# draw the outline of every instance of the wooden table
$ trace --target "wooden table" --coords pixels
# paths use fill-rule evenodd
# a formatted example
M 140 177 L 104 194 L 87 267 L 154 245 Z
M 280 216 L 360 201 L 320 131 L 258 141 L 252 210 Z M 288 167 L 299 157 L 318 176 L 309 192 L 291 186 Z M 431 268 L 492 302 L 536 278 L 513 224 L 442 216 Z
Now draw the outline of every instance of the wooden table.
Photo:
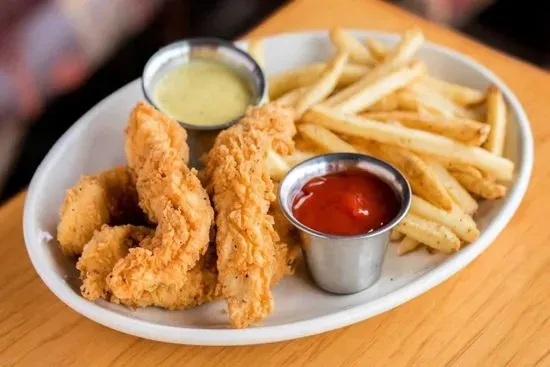
M 382 2 L 362 0 L 297 0 L 289 4 L 249 34 L 255 36 L 317 28 L 324 29 L 333 25 L 400 32 L 415 25 L 420 26 L 431 41 L 443 44 L 469 55 L 495 71 L 516 93 L 528 112 L 534 130 L 537 158 L 548 157 L 537 161 L 529 191 L 513 220 L 490 248 L 469 266 L 446 282 L 414 300 L 391 311 L 350 327 L 298 340 L 259 346 L 229 348 L 180 346 L 148 341 L 114 331 L 92 322 L 69 309 L 48 290 L 35 273 L 24 249 L 21 224 L 24 194 L 20 194 L 0 208 L 0 365 L 106 365 L 110 364 L 251 366 L 260 365 L 417 365 L 422 366 L 461 365 L 501 366 L 507 363 L 520 366 L 550 364 L 550 213 L 548 209 L 550 202 L 550 164 L 550 75 L 544 71 L 490 49 L 440 26 L 430 23 Z

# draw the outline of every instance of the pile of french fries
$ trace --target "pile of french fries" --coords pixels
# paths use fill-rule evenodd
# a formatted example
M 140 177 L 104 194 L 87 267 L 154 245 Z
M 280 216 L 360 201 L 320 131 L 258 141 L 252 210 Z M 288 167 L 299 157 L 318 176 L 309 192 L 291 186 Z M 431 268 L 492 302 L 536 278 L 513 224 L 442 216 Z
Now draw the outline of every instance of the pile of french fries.
M 400 255 L 422 247 L 448 254 L 477 239 L 480 233 L 473 218 L 478 207 L 478 200 L 496 200 L 506 195 L 506 182 L 511 181 L 514 171 L 514 163 L 503 156 L 507 119 L 507 106 L 499 89 L 492 85 L 486 92 L 444 81 L 432 75 L 422 61 L 414 58 L 424 41 L 424 35 L 417 29 L 406 31 L 397 46 L 389 47 L 370 37 L 363 43 L 339 28 L 330 30 L 330 38 L 335 48 L 334 56 L 325 63 L 317 63 L 297 68 L 269 77 L 269 98 L 296 110 L 299 135 L 296 142 L 297 150 L 290 156 L 280 156 L 272 151 L 267 162 L 273 178 L 280 179 L 293 166 L 306 159 L 319 154 L 331 152 L 360 152 L 386 161 L 401 171 L 409 181 L 413 192 L 411 211 L 392 233 L 392 240 L 398 241 L 397 250 Z M 262 41 L 251 44 L 249 51 L 262 64 Z

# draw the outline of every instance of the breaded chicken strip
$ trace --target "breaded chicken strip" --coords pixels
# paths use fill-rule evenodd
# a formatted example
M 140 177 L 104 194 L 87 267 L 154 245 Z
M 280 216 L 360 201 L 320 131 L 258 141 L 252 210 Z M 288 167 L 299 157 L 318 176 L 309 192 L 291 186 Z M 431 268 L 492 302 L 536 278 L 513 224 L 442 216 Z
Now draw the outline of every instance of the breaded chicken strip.
M 221 290 L 217 279 L 218 275 L 216 267 L 215 247 L 211 246 L 194 267 L 185 274 L 185 279 L 180 282 L 173 282 L 166 284 L 160 284 L 152 291 L 146 291 L 142 293 L 140 298 L 120 300 L 115 297 L 111 297 L 111 301 L 117 303 L 123 303 L 135 307 L 140 307 L 155 306 L 173 310 L 176 309 L 185 309 L 195 307 L 205 303 L 213 301 L 221 297 Z M 130 252 L 134 250 L 130 248 Z
M 297 230 L 286 218 L 278 206 L 275 201 L 270 207 L 269 214 L 274 218 L 274 228 L 280 240 L 275 245 L 275 251 L 276 265 L 275 272 L 273 276 L 272 285 L 273 285 L 280 281 L 284 276 L 293 274 L 296 265 L 300 258 L 301 250 L 299 234 Z
M 264 318 L 272 311 L 273 303 L 270 287 L 277 269 L 276 248 L 279 238 L 273 227 L 273 217 L 267 214 L 271 204 L 275 199 L 272 180 L 265 168 L 265 161 L 270 148 L 283 153 L 292 149 L 292 136 L 295 130 L 292 112 L 288 109 L 271 104 L 261 108 L 249 110 L 246 117 L 236 125 L 219 134 L 213 148 L 208 154 L 206 172 L 209 190 L 212 194 L 217 215 L 216 220 L 217 229 L 216 246 L 217 246 L 219 281 L 222 287 L 222 293 L 228 302 L 230 318 L 233 326 L 239 328 L 245 327 Z
M 158 223 L 154 236 L 140 247 L 131 249 L 126 257 L 118 261 L 108 279 L 108 284 L 113 294 L 120 302 L 130 305 L 144 305 L 144 298 L 149 299 L 159 292 L 182 289 L 188 281 L 188 272 L 193 268 L 207 249 L 214 214 L 207 194 L 197 177 L 196 172 L 187 167 L 182 152 L 186 151 L 177 140 L 184 136 L 178 131 L 183 129 L 176 121 L 165 116 L 150 106 L 140 102 L 132 112 L 129 120 L 125 148 L 129 163 L 135 177 L 140 205 L 152 222 Z
M 161 113 L 151 106 L 143 102 L 139 102 L 131 112 L 129 122 L 126 131 L 125 151 L 129 166 L 134 170 L 140 170 L 148 157 L 152 145 L 157 146 L 156 150 L 160 149 L 173 152 L 177 159 L 182 161 L 187 165 L 189 160 L 189 147 L 187 143 L 187 132 L 173 119 Z M 142 128 L 143 124 L 147 128 Z
M 267 140 L 263 143 L 280 155 L 289 155 L 294 149 L 294 142 L 293 138 L 296 133 L 296 128 L 294 122 L 294 111 L 285 107 L 277 105 L 276 103 L 272 103 L 261 108 L 250 108 L 247 112 L 246 116 L 239 122 L 238 126 L 245 131 L 253 130 L 266 133 L 268 137 L 272 139 L 270 145 Z
M 129 225 L 111 227 L 104 225 L 100 231 L 96 231 L 91 240 L 85 245 L 82 255 L 77 263 L 77 268 L 80 272 L 82 281 L 81 292 L 84 297 L 90 300 L 101 298 L 117 303 L 121 301 L 112 296 L 107 285 L 107 277 L 111 272 L 116 262 L 126 256 L 130 249 L 140 244 L 148 246 L 150 241 L 144 240 L 153 236 L 154 230 L 149 228 Z M 168 285 L 157 288 L 155 292 L 147 293 L 132 306 L 156 306 L 171 309 L 187 308 L 194 307 L 206 302 L 212 301 L 220 295 L 217 279 L 217 273 L 215 263 L 215 250 L 214 247 L 201 258 L 198 264 L 188 273 L 186 282 L 179 288 L 173 285 Z
M 106 279 L 117 261 L 127 255 L 129 249 L 136 246 L 146 238 L 154 233 L 154 230 L 149 228 L 129 225 L 111 227 L 107 225 L 103 225 L 100 230 L 95 232 L 92 238 L 84 247 L 82 254 L 77 263 L 76 267 L 80 272 L 80 276 L 82 281 L 81 292 L 84 297 L 90 300 L 94 300 L 99 298 L 110 299 L 109 292 L 107 288 Z
M 105 223 L 110 225 L 131 223 L 138 224 L 144 222 L 144 216 L 138 205 L 138 197 L 132 177 L 127 167 L 117 167 L 92 176 L 83 176 L 74 187 L 68 189 L 60 211 L 60 222 L 57 228 L 57 238 L 60 244 L 62 252 L 66 255 L 72 256 L 81 254 L 84 246 L 92 237 L 95 230 L 99 230 Z

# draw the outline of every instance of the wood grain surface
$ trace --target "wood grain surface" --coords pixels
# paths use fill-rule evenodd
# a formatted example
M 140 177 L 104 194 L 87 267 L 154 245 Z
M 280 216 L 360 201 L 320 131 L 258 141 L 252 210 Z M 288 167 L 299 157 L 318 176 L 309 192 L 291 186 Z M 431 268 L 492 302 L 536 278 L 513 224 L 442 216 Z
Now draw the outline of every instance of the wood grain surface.
M 446 282 L 423 295 L 389 312 L 352 326 L 320 335 L 293 341 L 250 347 L 199 347 L 171 345 L 144 340 L 108 329 L 84 318 L 67 307 L 46 288 L 33 270 L 24 247 L 21 224 L 24 194 L 20 194 L 0 208 L 0 365 L 45 366 L 125 365 L 246 366 L 320 365 L 341 366 L 413 365 L 424 366 L 517 366 L 550 366 L 550 194 L 548 188 L 550 175 L 550 75 L 544 71 L 488 48 L 438 25 L 432 24 L 380 1 L 354 0 L 298 0 L 292 2 L 251 32 L 248 36 L 262 36 L 283 32 L 325 28 L 336 25 L 343 27 L 402 31 L 416 25 L 422 28 L 429 40 L 451 47 L 468 55 L 490 68 L 510 86 L 524 105 L 531 120 L 536 142 L 536 164 L 527 196 L 512 221 L 489 249 L 469 266 Z

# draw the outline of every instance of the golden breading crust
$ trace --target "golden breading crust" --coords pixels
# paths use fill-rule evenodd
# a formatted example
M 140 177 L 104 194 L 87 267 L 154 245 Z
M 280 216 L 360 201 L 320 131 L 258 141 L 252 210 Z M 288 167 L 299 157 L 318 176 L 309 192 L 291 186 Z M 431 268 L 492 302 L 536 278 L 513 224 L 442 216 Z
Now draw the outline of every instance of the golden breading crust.
M 64 255 L 73 256 L 81 254 L 84 246 L 92 237 L 95 231 L 100 229 L 105 223 L 110 225 L 128 223 L 138 224 L 144 222 L 144 216 L 138 205 L 138 197 L 132 177 L 127 167 L 117 167 L 92 176 L 83 176 L 74 187 L 68 189 L 60 211 L 60 222 L 57 228 L 57 237 Z
M 145 103 L 139 103 L 132 112 L 128 124 L 125 149 L 131 169 L 136 179 L 136 186 L 139 196 L 139 203 L 151 221 L 158 224 L 153 237 L 147 241 L 147 245 L 131 249 L 127 256 L 117 262 L 107 281 L 114 296 L 122 303 L 134 306 L 139 306 L 150 302 L 143 299 L 155 299 L 161 291 L 168 296 L 166 289 L 180 291 L 188 282 L 189 273 L 195 266 L 208 247 L 210 231 L 214 215 L 208 196 L 197 177 L 196 171 L 188 168 L 182 155 L 183 150 L 180 131 L 184 129 L 174 120 L 167 117 Z M 154 303 L 170 304 L 160 301 Z
M 276 248 L 279 238 L 273 227 L 274 221 L 268 211 L 275 198 L 273 191 L 273 183 L 265 167 L 265 161 L 270 148 L 282 153 L 290 152 L 292 148 L 292 137 L 295 131 L 292 113 L 288 109 L 271 104 L 260 108 L 249 110 L 246 117 L 236 125 L 220 133 L 213 148 L 208 155 L 206 169 L 208 188 L 212 195 L 217 214 L 216 221 L 217 230 L 216 243 L 218 259 L 217 263 L 222 293 L 228 302 L 231 324 L 240 329 L 264 318 L 272 311 L 273 303 L 270 287 L 277 269 Z
M 84 297 L 90 300 L 94 300 L 99 298 L 110 299 L 110 293 L 107 288 L 106 279 L 117 261 L 127 255 L 129 249 L 136 246 L 147 237 L 153 234 L 154 230 L 149 228 L 129 225 L 117 226 L 111 227 L 105 224 L 100 230 L 95 232 L 91 240 L 85 245 L 81 256 L 78 261 L 76 266 L 79 271 L 82 282 L 81 288 L 81 292 Z

